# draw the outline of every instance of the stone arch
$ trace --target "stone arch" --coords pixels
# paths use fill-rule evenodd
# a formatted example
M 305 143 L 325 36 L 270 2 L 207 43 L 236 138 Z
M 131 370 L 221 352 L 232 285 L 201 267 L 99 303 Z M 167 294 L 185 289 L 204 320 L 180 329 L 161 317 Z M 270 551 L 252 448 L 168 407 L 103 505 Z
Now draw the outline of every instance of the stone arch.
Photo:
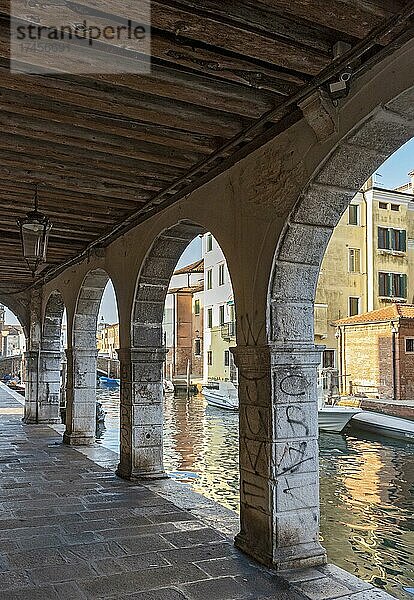
M 42 349 L 47 350 L 60 352 L 61 346 L 61 338 L 62 322 L 65 309 L 65 304 L 62 296 L 59 290 L 53 290 L 50 294 L 47 300 L 44 310 L 42 332 Z
M 133 347 L 162 347 L 162 324 L 165 300 L 170 280 L 180 257 L 190 242 L 196 237 L 205 233 L 206 229 L 198 225 L 187 222 L 182 222 L 167 229 L 160 233 L 151 247 L 144 261 L 137 280 L 131 325 L 131 338 Z
M 162 383 L 165 354 L 162 329 L 164 306 L 169 283 L 181 254 L 194 238 L 207 232 L 204 227 L 187 221 L 183 221 L 162 231 L 153 242 L 142 264 L 137 280 L 131 319 L 131 348 L 119 350 L 119 356 L 121 363 L 121 411 L 120 462 L 117 473 L 125 479 L 163 477 L 162 435 L 163 431 L 163 411 L 162 407 L 163 393 Z
M 101 302 L 104 291 L 109 279 L 109 277 L 105 270 L 99 268 L 88 272 L 85 276 L 79 291 L 75 309 L 73 321 L 72 342 L 73 348 L 77 350 L 87 350 L 92 348 L 96 349 L 96 337 L 97 321 Z
M 269 292 L 268 339 L 273 344 L 313 345 L 313 306 L 321 263 L 333 230 L 352 199 L 364 183 L 384 161 L 414 135 L 414 86 L 384 105 L 379 107 L 342 139 L 315 172 L 307 186 L 299 197 L 287 221 L 275 253 Z
M 28 337 L 30 328 L 29 325 L 29 320 L 27 312 L 27 306 L 22 302 L 16 299 L 9 295 L 4 295 L 0 294 L 0 303 L 13 312 L 23 329 L 26 338 Z
M 264 499 L 264 517 L 248 494 L 242 495 L 241 516 L 241 532 L 237 539 L 238 545 L 261 559 L 282 568 L 318 565 L 326 561 L 326 555 L 318 540 L 319 534 L 317 371 L 321 356 L 314 343 L 313 306 L 321 263 L 333 230 L 351 200 L 369 177 L 388 157 L 414 135 L 414 86 L 378 107 L 344 136 L 316 169 L 288 217 L 276 248 L 268 290 L 267 345 L 246 350 L 238 360 L 241 371 L 241 404 L 245 403 L 246 422 L 262 421 L 263 440 L 268 440 L 269 461 L 264 462 L 266 477 L 262 478 L 257 468 L 251 476 L 251 456 L 255 456 L 254 446 L 241 427 L 241 449 L 245 446 L 245 463 L 246 474 L 242 474 L 242 483 L 254 484 L 256 491 L 260 489 Z M 258 535 L 259 527 L 266 531 L 266 518 L 274 524 L 269 534 Z M 262 404 L 265 409 L 255 407 Z M 257 542 L 262 538 L 266 543 Z
M 98 314 L 103 294 L 110 277 L 105 270 L 98 268 L 88 272 L 85 276 L 79 290 L 73 318 L 72 331 L 68 333 L 67 366 L 67 385 L 66 394 L 67 400 L 66 423 L 66 430 L 64 434 L 64 442 L 73 445 L 89 445 L 95 442 L 96 416 L 96 379 L 97 357 L 97 342 L 96 338 Z

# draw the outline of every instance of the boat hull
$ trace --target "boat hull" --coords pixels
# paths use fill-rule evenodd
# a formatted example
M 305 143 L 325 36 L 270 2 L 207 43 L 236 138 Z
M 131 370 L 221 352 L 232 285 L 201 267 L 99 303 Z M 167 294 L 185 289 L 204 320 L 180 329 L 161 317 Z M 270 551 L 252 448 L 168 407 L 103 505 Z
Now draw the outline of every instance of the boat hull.
M 327 406 L 318 410 L 318 425 L 320 430 L 333 433 L 340 433 L 343 431 L 354 415 L 362 411 L 357 408 L 334 406 Z
M 351 423 L 352 427 L 380 436 L 399 440 L 414 443 L 414 423 L 408 420 L 377 413 L 372 413 L 368 411 L 363 411 L 352 419 Z
M 209 405 L 219 408 L 234 411 L 238 411 L 239 406 L 238 405 L 238 399 L 229 397 L 223 396 L 219 394 L 214 394 L 214 392 L 208 391 L 203 389 L 202 393 L 206 399 Z

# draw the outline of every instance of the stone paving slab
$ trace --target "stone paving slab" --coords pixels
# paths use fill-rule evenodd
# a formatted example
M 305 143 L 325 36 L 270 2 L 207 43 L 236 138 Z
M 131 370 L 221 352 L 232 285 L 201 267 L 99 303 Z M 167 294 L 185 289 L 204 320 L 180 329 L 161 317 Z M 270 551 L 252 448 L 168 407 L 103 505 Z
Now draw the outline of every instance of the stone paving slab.
M 116 477 L 113 471 L 114 453 L 104 451 L 100 456 L 101 465 L 94 462 L 101 448 L 77 449 L 62 444 L 59 432 L 48 426 L 22 424 L 22 402 L 0 384 L 0 596 L 1 600 L 246 600 L 326 600 L 336 598 L 355 600 L 383 600 L 390 597 L 331 565 L 323 568 L 285 574 L 281 576 L 258 565 L 234 548 L 230 535 L 238 522 L 233 513 L 192 492 L 180 484 L 169 480 L 146 485 L 127 482 Z

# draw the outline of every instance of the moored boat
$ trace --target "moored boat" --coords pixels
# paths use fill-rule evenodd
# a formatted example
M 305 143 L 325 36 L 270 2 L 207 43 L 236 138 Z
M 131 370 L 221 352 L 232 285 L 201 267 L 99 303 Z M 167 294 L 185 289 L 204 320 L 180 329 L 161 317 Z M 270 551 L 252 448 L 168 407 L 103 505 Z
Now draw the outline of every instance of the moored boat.
M 99 380 L 99 384 L 104 387 L 115 387 L 120 385 L 120 380 L 116 378 L 112 378 L 105 376 L 101 376 L 97 379 Z
M 401 418 L 368 411 L 362 411 L 351 419 L 351 426 L 357 429 L 367 431 L 374 434 L 386 437 L 414 443 L 414 422 L 406 419 Z
M 202 393 L 205 397 L 208 403 L 209 404 L 215 407 L 230 410 L 237 411 L 239 407 L 237 386 L 230 381 L 209 381 L 202 386 Z
M 163 390 L 164 394 L 172 394 L 175 392 L 175 388 L 174 385 L 171 380 L 163 378 Z
M 351 420 L 355 416 L 362 412 L 360 408 L 346 406 L 330 405 L 325 405 L 318 408 L 318 425 L 320 430 L 333 433 L 341 433 Z

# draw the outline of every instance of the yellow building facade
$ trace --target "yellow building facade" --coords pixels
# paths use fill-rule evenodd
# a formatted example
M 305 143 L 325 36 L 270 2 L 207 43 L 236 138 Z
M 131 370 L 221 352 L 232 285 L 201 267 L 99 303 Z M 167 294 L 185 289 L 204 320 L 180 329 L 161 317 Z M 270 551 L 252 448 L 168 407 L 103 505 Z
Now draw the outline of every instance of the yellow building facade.
M 317 287 L 315 307 L 315 343 L 325 345 L 323 367 L 337 367 L 337 348 L 336 329 L 332 322 L 354 315 L 384 307 L 393 302 L 405 302 L 412 303 L 414 299 L 414 220 L 413 171 L 411 175 L 411 182 L 394 190 L 388 190 L 375 186 L 371 178 L 354 198 L 334 230 L 322 263 Z

